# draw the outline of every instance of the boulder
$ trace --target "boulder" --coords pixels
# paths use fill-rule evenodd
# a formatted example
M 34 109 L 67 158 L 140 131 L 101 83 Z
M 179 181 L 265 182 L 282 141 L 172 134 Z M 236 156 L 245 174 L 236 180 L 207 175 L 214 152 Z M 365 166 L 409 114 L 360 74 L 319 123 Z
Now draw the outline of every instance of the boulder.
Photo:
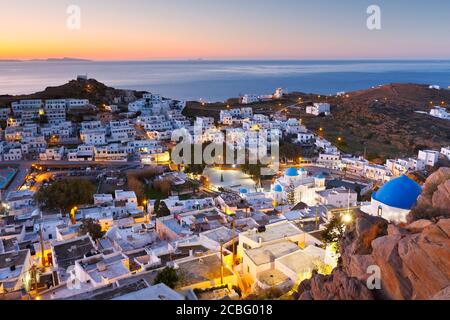
M 450 285 L 450 240 L 446 233 L 436 224 L 432 224 L 420 233 L 408 236 L 399 241 L 398 246 L 398 253 L 402 261 L 404 267 L 403 272 L 404 276 L 407 277 L 412 287 L 412 299 L 430 299 L 443 289 Z
M 298 292 L 300 299 L 313 300 L 374 300 L 374 296 L 364 283 L 354 278 L 349 277 L 341 270 L 336 270 L 331 276 L 327 276 L 316 274 L 309 280 L 307 280 L 308 284 L 309 285 L 301 287 L 303 291 Z
M 431 300 L 446 300 L 444 301 L 450 300 L 450 286 L 448 286 L 442 290 L 436 294 L 436 295 L 431 298 Z
M 440 212 L 440 214 L 450 215 L 450 177 L 449 179 L 439 185 L 437 189 L 433 194 L 432 199 L 432 207 L 436 209 Z
M 405 229 L 413 233 L 417 233 L 422 231 L 425 228 L 433 224 L 430 220 L 420 219 L 422 220 L 418 220 L 406 226 L 405 225 Z
M 382 288 L 380 293 L 384 298 L 389 299 L 402 300 L 411 298 L 412 290 L 411 284 L 407 278 L 403 274 L 403 264 L 398 253 L 398 244 L 402 237 L 401 235 L 394 235 L 392 236 L 387 236 L 379 238 L 373 241 L 373 257 L 376 265 L 380 268 L 381 276 L 381 284 Z
M 371 244 L 373 240 L 380 236 L 388 234 L 387 233 L 388 222 L 382 218 L 369 215 L 359 211 L 356 215 L 356 219 L 354 224 L 345 234 L 342 241 L 341 250 L 341 255 L 350 254 L 357 254 L 359 255 L 370 254 L 372 250 Z
M 440 218 L 433 220 L 419 220 L 405 227 L 390 225 L 386 228 L 384 222 L 358 214 L 359 223 L 355 220 L 355 226 L 347 230 L 341 245 L 341 257 L 339 266 L 329 276 L 314 274 L 312 278 L 301 283 L 295 297 L 306 300 L 311 299 L 315 300 L 336 299 L 342 300 L 355 299 L 392 299 L 396 300 L 423 299 L 442 299 L 449 296 L 450 276 L 450 219 Z M 380 271 L 381 289 L 369 290 L 366 284 L 368 277 L 374 275 L 368 272 L 370 266 L 377 266 Z M 377 235 L 368 246 L 364 240 Z M 353 242 L 362 241 L 358 245 Z

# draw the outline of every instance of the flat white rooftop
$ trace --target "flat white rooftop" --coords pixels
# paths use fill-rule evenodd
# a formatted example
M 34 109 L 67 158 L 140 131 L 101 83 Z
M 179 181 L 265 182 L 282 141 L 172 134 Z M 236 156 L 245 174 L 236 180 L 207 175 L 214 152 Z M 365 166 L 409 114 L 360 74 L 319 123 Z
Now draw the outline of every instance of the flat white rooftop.
M 262 243 L 269 242 L 288 237 L 299 235 L 304 233 L 304 232 L 291 223 L 286 221 L 281 221 L 283 222 L 278 222 L 270 225 L 266 225 L 266 230 L 263 232 L 257 232 L 253 230 L 247 231 L 241 234 L 244 236 L 256 242 L 262 241 Z
M 274 260 L 294 252 L 301 249 L 295 243 L 288 241 L 283 241 L 272 244 L 266 245 L 259 248 L 252 249 L 246 250 L 244 254 L 248 256 L 254 263 L 256 265 L 263 265 L 274 261 Z
M 315 267 L 318 262 L 321 261 L 323 262 L 325 257 L 325 250 L 313 246 L 309 246 L 304 250 L 300 250 L 292 253 L 281 258 L 276 261 L 298 274 L 312 271 Z

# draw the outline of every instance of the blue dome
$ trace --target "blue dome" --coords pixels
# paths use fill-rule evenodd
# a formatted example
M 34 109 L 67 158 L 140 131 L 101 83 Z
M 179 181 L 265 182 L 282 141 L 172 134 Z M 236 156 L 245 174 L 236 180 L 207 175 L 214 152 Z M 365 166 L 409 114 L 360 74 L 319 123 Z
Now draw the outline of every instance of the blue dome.
M 274 191 L 277 192 L 282 192 L 283 190 L 282 191 L 282 186 L 278 184 L 277 183 L 274 187 Z
M 241 194 L 247 194 L 248 193 L 248 189 L 244 188 L 241 188 L 240 191 Z
M 394 179 L 387 183 L 382 187 L 374 194 L 372 198 L 382 203 L 391 207 L 402 209 L 409 210 L 416 204 L 418 198 L 422 192 L 422 188 L 416 182 L 404 175 L 400 177 L 395 179 Z
M 295 177 L 299 175 L 299 174 L 296 168 L 290 168 L 285 171 L 285 176 L 291 177 Z

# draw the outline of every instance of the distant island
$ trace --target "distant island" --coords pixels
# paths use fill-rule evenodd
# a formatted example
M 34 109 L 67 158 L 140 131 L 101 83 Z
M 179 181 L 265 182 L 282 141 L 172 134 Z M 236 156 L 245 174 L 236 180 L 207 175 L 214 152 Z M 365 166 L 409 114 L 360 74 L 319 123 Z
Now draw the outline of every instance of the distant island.
M 61 58 L 57 58 L 37 59 L 22 60 L 18 59 L 3 59 L 5 60 L 0 59 L 0 62 L 92 62 L 92 60 L 75 58 L 65 57 Z

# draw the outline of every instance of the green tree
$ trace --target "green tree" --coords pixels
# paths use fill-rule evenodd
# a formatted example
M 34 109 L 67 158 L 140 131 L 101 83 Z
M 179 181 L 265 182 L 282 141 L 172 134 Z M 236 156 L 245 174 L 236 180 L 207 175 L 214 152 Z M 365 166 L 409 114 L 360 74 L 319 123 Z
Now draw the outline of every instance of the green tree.
M 86 180 L 78 179 L 65 179 L 56 182 L 47 187 L 42 187 L 35 195 L 35 199 L 42 209 L 53 210 L 60 210 L 66 213 L 70 211 L 74 207 L 87 204 L 91 204 L 93 201 L 93 194 L 95 193 L 96 189 L 95 185 Z
M 90 218 L 88 219 L 83 219 L 81 225 L 79 229 L 79 235 L 90 235 L 93 240 L 95 241 L 102 238 L 104 234 L 100 225 L 98 222 Z
M 175 288 L 179 280 L 179 277 L 176 270 L 171 267 L 167 267 L 158 272 L 158 273 L 154 281 L 154 285 L 161 283 L 162 283 L 173 289 L 174 288 Z
M 158 206 L 158 210 L 155 209 L 156 216 L 159 217 L 163 217 L 168 216 L 170 215 L 170 211 L 164 201 L 161 201 Z
M 189 173 L 195 175 L 200 175 L 203 173 L 206 166 L 205 164 L 187 164 L 185 167 L 184 171 L 185 173 Z
M 340 240 L 341 240 L 345 230 L 345 224 L 344 224 L 339 216 L 334 216 L 327 225 L 322 235 L 322 241 L 326 244 L 336 244 L 337 248 L 338 252 L 339 250 L 339 246 Z

